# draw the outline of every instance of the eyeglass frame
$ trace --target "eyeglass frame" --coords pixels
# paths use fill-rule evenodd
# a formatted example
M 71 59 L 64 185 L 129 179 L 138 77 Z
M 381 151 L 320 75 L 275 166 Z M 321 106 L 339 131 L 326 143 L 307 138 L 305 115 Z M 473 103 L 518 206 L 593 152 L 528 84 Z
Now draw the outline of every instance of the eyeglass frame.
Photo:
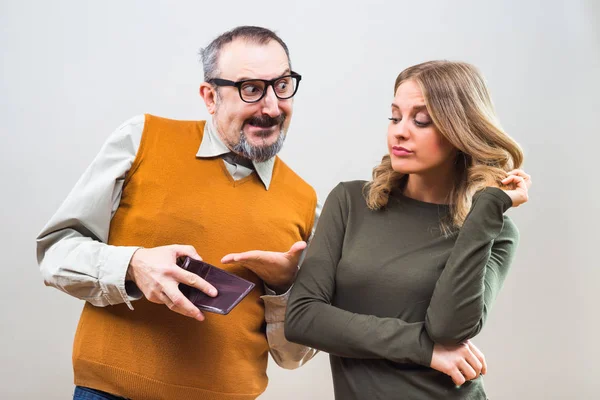
M 211 78 L 206 81 L 219 87 L 237 87 L 240 98 L 243 102 L 252 104 L 261 101 L 265 96 L 268 90 L 269 86 L 271 86 L 276 97 L 280 100 L 286 100 L 291 98 L 297 93 L 302 76 L 292 70 L 290 73 L 271 80 L 257 79 L 248 79 L 237 81 L 233 81 L 220 78 Z M 255 81 L 264 82 L 265 88 L 261 96 L 256 100 L 252 101 L 248 101 L 243 98 L 241 91 L 242 85 L 247 82 L 252 82 Z M 296 78 L 297 80 L 293 93 L 288 97 L 280 97 L 274 87 L 275 82 L 287 77 Z

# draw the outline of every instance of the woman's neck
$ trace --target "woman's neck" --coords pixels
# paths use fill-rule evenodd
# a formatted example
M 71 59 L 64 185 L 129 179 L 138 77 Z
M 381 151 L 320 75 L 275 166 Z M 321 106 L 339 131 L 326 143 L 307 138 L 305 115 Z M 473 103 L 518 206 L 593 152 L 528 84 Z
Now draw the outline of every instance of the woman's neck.
M 438 204 L 449 204 L 450 200 L 449 195 L 454 185 L 454 178 L 452 169 L 448 169 L 448 173 L 409 174 L 405 185 L 403 191 L 404 196 L 423 202 Z

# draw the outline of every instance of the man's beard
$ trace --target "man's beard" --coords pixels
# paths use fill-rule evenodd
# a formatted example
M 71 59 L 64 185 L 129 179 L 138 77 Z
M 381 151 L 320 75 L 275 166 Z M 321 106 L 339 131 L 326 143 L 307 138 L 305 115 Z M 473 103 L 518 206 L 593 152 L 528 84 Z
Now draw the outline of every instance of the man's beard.
M 230 143 L 231 150 L 241 156 L 256 162 L 264 162 L 274 157 L 282 149 L 286 136 L 283 126 L 286 118 L 286 114 L 282 114 L 277 117 L 273 118 L 267 115 L 262 115 L 258 117 L 253 117 L 245 121 L 240 131 L 240 135 L 238 143 Z M 247 124 L 265 128 L 265 131 L 256 133 L 259 137 L 263 136 L 266 138 L 274 134 L 278 135 L 276 141 L 269 145 L 264 144 L 264 138 L 262 145 L 254 145 L 249 142 L 242 128 Z M 278 132 L 272 132 L 273 128 L 278 130 Z

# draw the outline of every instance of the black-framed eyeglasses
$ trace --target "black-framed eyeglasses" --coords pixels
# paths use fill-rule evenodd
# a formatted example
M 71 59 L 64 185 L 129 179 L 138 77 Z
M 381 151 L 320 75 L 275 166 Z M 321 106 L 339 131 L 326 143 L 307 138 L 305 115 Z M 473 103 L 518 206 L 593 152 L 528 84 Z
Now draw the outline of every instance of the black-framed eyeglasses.
M 234 81 L 218 78 L 213 78 L 206 81 L 217 86 L 233 86 L 238 88 L 240 98 L 247 103 L 254 103 L 260 101 L 265 95 L 269 86 L 272 86 L 276 97 L 281 100 L 289 99 L 295 95 L 298 89 L 301 75 L 292 71 L 289 75 L 285 75 L 271 80 L 255 79 L 250 79 L 234 82 Z

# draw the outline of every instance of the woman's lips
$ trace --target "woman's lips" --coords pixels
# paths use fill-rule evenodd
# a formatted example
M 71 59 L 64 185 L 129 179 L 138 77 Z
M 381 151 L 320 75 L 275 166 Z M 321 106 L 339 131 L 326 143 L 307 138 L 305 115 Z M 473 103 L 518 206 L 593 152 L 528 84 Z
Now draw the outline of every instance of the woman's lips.
M 393 146 L 392 149 L 392 154 L 399 157 L 405 157 L 413 154 L 413 152 L 403 147 L 399 146 Z

